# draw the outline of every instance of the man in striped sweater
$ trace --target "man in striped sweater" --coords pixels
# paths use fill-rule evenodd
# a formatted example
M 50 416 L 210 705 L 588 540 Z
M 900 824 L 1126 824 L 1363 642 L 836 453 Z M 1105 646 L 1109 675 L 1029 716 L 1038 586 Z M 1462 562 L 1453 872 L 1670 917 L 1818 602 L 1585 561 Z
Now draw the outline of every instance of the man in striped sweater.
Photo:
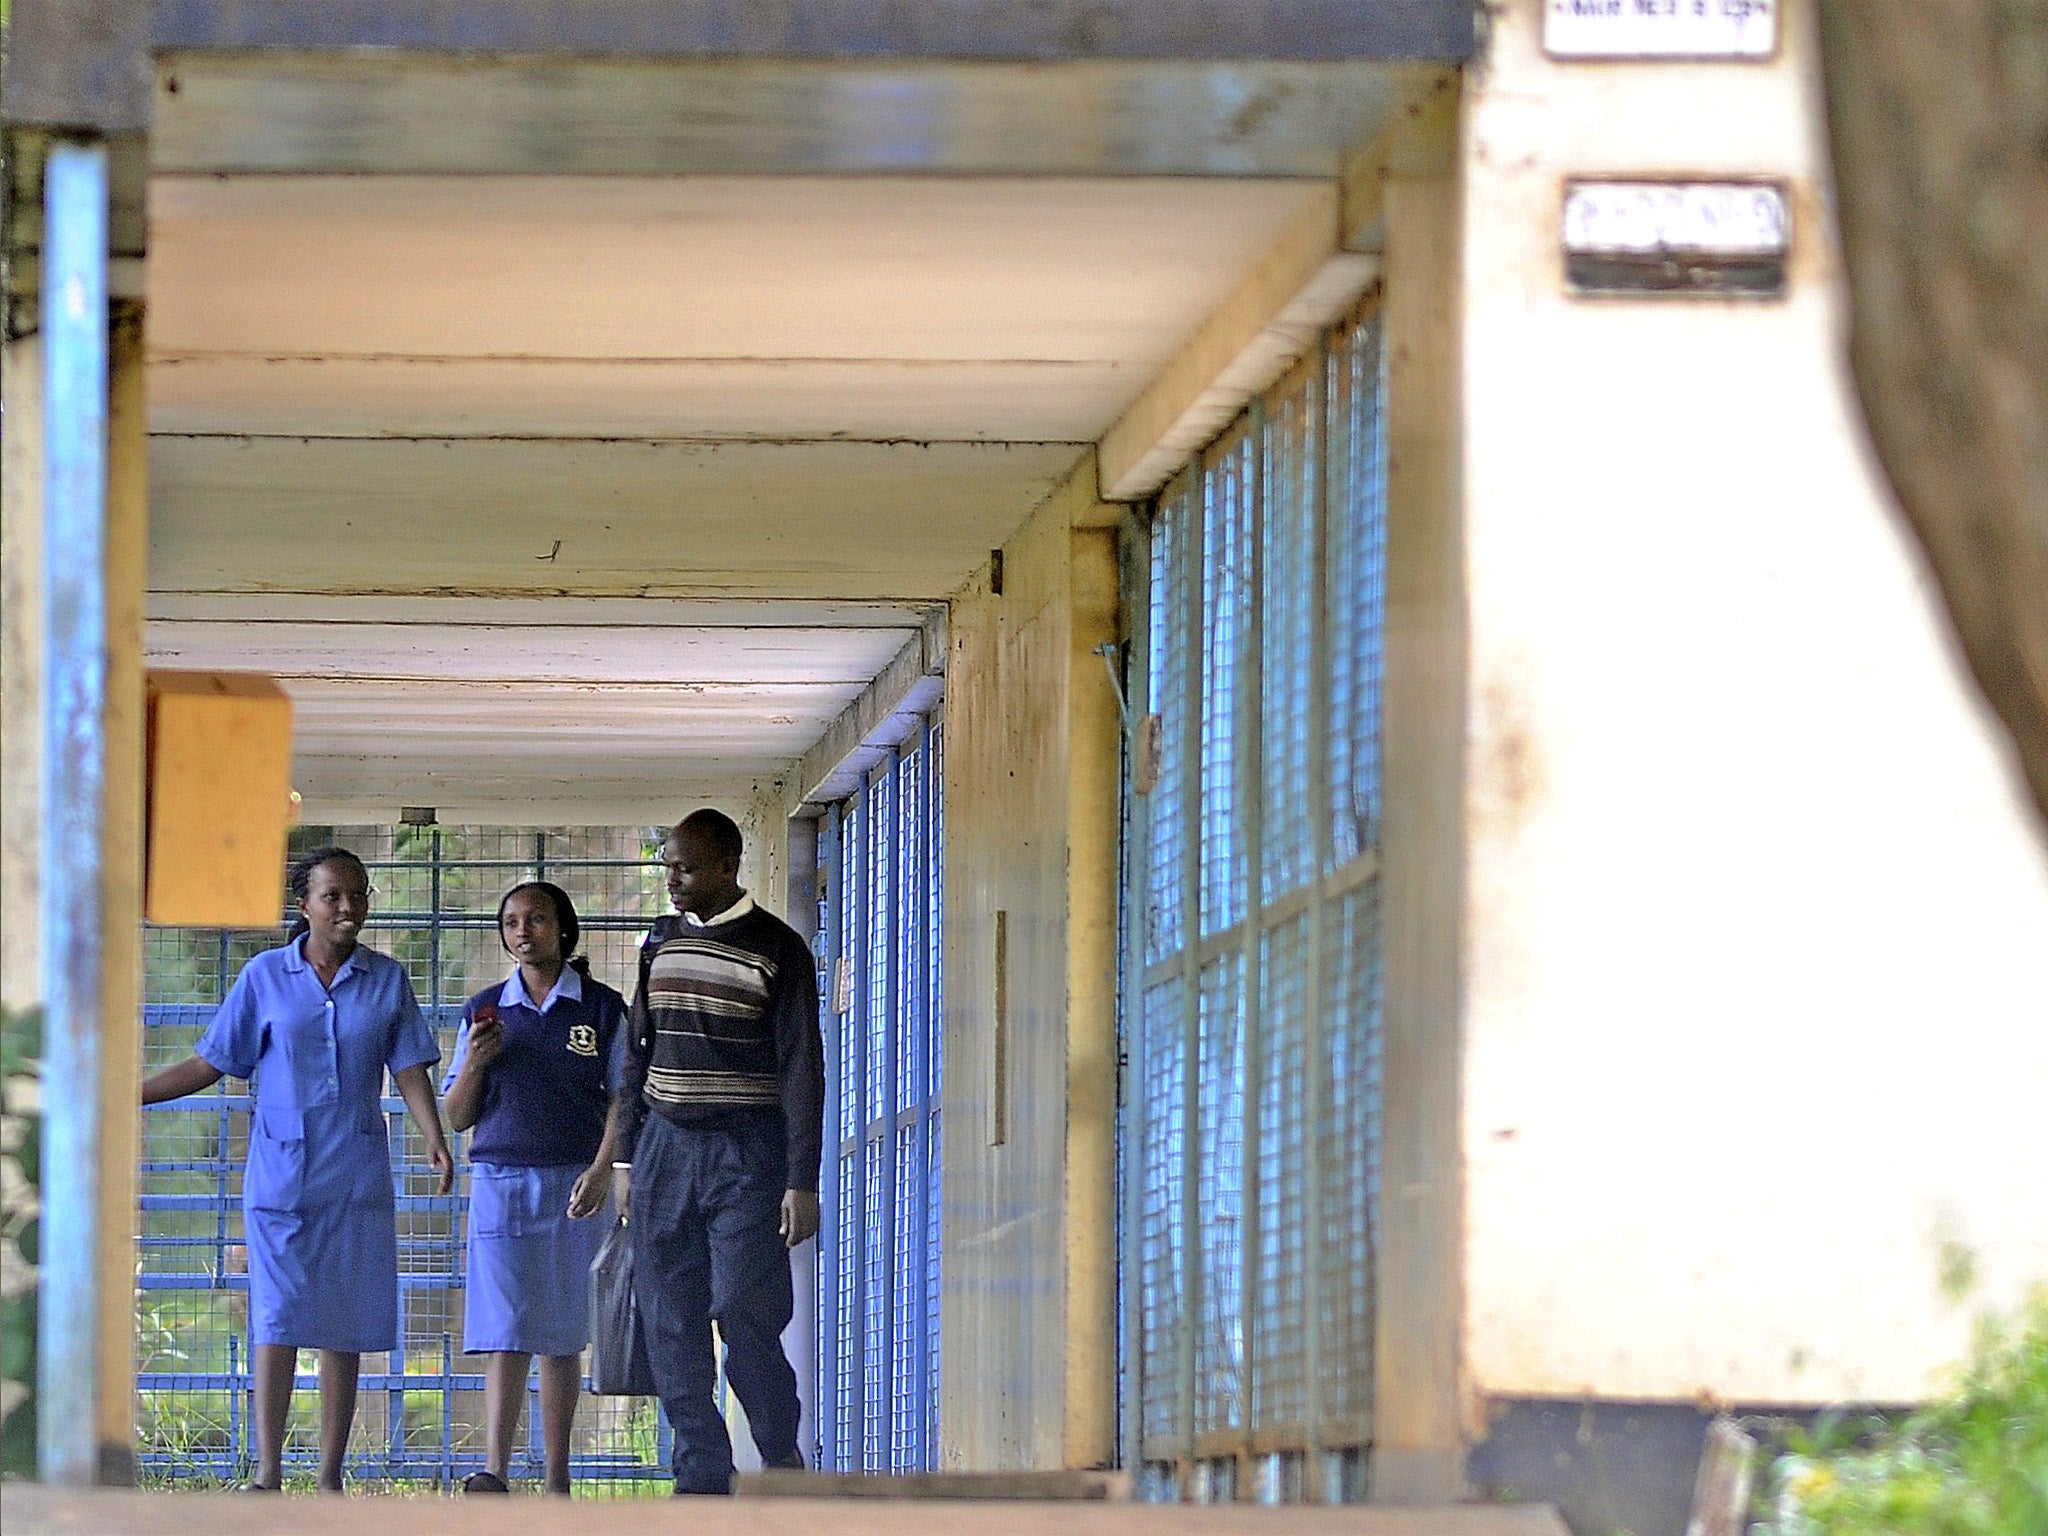
M 633 1146 L 629 1201 L 637 1305 L 655 1384 L 673 1430 L 676 1493 L 729 1494 L 734 1474 L 730 1441 L 717 1407 L 711 1325 L 715 1319 L 726 1348 L 726 1373 L 767 1467 L 800 1467 L 798 1385 L 780 1344 L 794 1307 L 789 1251 L 816 1233 L 824 1084 L 814 961 L 807 945 L 787 924 L 763 910 L 736 884 L 743 843 L 737 825 L 716 810 L 702 809 L 679 822 L 663 846 L 667 886 L 678 915 L 658 920 L 641 950 L 624 1077 L 612 1108 L 627 1133 L 633 1116 L 644 1120 Z

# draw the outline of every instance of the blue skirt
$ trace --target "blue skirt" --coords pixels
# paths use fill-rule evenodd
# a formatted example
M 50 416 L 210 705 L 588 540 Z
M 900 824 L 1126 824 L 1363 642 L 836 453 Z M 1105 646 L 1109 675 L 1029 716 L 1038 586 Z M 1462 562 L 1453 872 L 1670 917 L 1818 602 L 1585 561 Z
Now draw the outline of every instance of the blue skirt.
M 571 1191 L 583 1166 L 535 1167 L 474 1163 L 472 1169 L 469 1215 L 464 1348 L 468 1353 L 509 1351 L 551 1356 L 579 1354 L 588 1343 L 590 1267 L 610 1223 L 608 1209 L 585 1219 L 571 1219 L 566 1213 Z
M 254 1343 L 366 1353 L 389 1351 L 398 1343 L 397 1264 L 393 1191 L 384 1126 L 374 1115 L 358 1126 L 339 1114 L 304 1113 L 267 1106 L 258 1109 L 250 1137 L 243 1185 L 251 1327 Z

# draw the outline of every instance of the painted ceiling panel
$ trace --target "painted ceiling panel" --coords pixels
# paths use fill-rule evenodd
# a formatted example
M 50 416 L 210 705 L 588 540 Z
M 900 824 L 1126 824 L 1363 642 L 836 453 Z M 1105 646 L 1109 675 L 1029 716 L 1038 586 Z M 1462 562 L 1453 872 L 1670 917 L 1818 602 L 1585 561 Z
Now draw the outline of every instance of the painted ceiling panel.
M 1137 392 L 1146 376 L 1137 365 L 1115 360 L 705 359 L 420 358 L 411 360 L 252 353 L 159 354 L 150 367 L 151 421 L 157 432 L 396 437 L 418 436 L 997 441 L 1086 441 Z
M 363 679 L 459 679 L 513 682 L 541 675 L 558 682 L 694 684 L 861 684 L 878 672 L 915 633 L 915 629 L 852 627 L 707 627 L 317 623 L 298 621 L 156 621 L 147 625 L 146 660 L 151 667 L 266 672 L 285 676 Z
M 161 354 L 631 358 L 1042 360 L 1162 364 L 1284 227 L 1329 191 L 1311 183 L 1201 179 L 932 179 L 877 177 L 381 177 L 159 177 L 151 184 L 151 350 Z
M 157 436 L 151 450 L 151 583 L 159 591 L 718 595 L 896 601 L 944 601 L 1056 485 L 1080 455 L 1076 445 L 726 444 L 228 439 Z
M 1028 516 L 1284 235 L 1336 210 L 1328 181 L 1187 176 L 286 176 L 157 175 L 150 188 L 151 664 L 280 673 L 297 703 L 297 773 L 312 805 L 600 802 L 640 814 L 676 787 L 771 779 L 801 755 Z

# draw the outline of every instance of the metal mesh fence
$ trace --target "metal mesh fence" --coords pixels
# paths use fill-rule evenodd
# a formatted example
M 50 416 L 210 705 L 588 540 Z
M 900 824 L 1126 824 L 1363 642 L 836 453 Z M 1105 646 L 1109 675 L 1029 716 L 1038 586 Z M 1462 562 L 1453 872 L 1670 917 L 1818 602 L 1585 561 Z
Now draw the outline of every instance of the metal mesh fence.
M 137 1322 L 138 1446 L 145 1478 L 165 1484 L 232 1480 L 244 1474 L 253 1455 L 246 1263 L 239 1196 L 250 1099 L 226 1079 L 218 1089 L 148 1110 L 143 1121 Z M 503 891 L 522 880 L 546 877 L 570 892 L 595 978 L 631 995 L 639 939 L 668 904 L 658 854 L 661 831 L 637 828 L 364 827 L 298 828 L 294 849 L 336 842 L 365 859 L 375 894 L 362 942 L 403 962 L 448 1063 L 463 1002 L 476 990 L 502 980 L 511 966 L 497 939 L 496 910 Z M 365 1358 L 347 1470 L 360 1482 L 450 1484 L 484 1465 L 481 1363 L 461 1355 L 467 1168 L 463 1136 L 450 1138 L 462 1173 L 454 1195 L 438 1196 L 420 1139 L 396 1096 L 386 1096 L 398 1224 L 400 1348 Z M 283 924 L 260 932 L 151 928 L 144 931 L 144 1070 L 187 1056 L 244 962 L 284 939 Z M 653 1400 L 585 1397 L 578 1407 L 570 1470 L 584 1492 L 627 1492 L 643 1479 L 667 1487 L 667 1435 Z M 287 1476 L 306 1475 L 314 1465 L 318 1407 L 312 1374 L 299 1376 L 286 1454 Z M 537 1380 L 531 1386 L 513 1476 L 540 1475 Z

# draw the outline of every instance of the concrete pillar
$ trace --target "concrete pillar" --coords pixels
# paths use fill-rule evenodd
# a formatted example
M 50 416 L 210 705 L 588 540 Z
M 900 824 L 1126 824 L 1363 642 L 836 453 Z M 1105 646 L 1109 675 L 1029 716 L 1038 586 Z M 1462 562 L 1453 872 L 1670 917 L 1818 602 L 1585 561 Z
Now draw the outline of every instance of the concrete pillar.
M 12 1015 L 40 1008 L 38 901 L 40 885 L 41 595 L 42 527 L 42 350 L 39 332 L 7 341 L 0 355 L 0 396 L 5 402 L 6 432 L 0 438 L 0 699 L 5 701 L 0 713 L 0 1004 Z

